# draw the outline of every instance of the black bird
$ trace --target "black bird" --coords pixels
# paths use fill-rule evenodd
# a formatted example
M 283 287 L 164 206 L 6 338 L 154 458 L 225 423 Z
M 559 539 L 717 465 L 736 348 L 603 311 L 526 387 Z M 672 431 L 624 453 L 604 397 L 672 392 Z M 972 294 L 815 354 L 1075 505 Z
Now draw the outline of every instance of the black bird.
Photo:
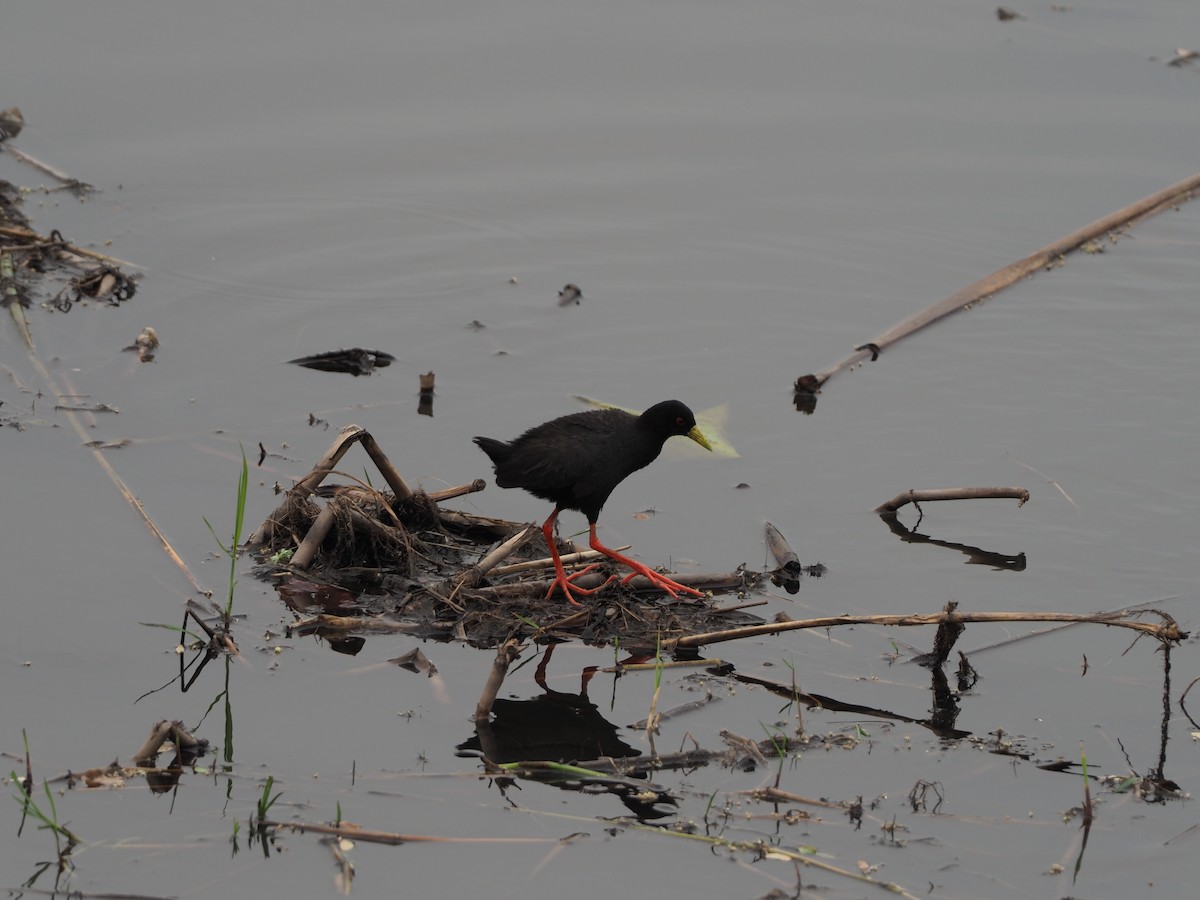
M 697 426 L 692 410 L 676 399 L 655 404 L 639 416 L 617 409 L 593 410 L 567 415 L 534 427 L 509 443 L 477 435 L 473 440 L 494 462 L 497 485 L 503 488 L 521 488 L 556 505 L 542 529 L 556 568 L 556 579 L 547 596 L 558 586 L 572 604 L 578 605 L 571 591 L 587 596 L 600 588 L 584 589 L 570 584 L 581 572 L 567 578 L 552 534 L 559 511 L 570 508 L 584 513 L 589 523 L 590 547 L 633 570 L 625 582 L 639 574 L 678 599 L 679 590 L 701 597 L 700 592 L 681 584 L 601 544 L 595 531 L 598 515 L 612 491 L 626 477 L 657 459 L 667 438 L 684 435 L 711 451 L 711 447 Z

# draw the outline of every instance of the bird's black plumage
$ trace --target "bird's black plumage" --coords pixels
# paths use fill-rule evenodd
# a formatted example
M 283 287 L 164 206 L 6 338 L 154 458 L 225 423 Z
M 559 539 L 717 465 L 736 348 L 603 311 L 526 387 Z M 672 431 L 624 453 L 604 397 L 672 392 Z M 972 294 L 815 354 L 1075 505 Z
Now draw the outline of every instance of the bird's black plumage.
M 567 415 L 536 426 L 509 443 L 483 437 L 473 439 L 494 462 L 498 487 L 523 489 L 562 508 L 579 510 L 593 523 L 611 493 L 622 480 L 657 459 L 666 440 L 675 435 L 687 435 L 697 426 L 692 411 L 679 401 L 667 401 L 653 406 L 640 416 L 616 409 L 594 410 Z
M 688 437 L 696 427 L 696 416 L 676 399 L 654 405 L 638 416 L 620 409 L 594 409 L 545 422 L 507 443 L 489 438 L 474 438 L 496 466 L 496 484 L 502 487 L 519 487 L 563 509 L 576 509 L 594 523 L 614 487 L 658 458 L 666 439 L 681 434 Z
M 687 436 L 708 449 L 712 449 L 696 425 L 692 411 L 680 401 L 672 400 L 655 404 L 639 416 L 617 409 L 594 410 L 567 415 L 536 426 L 510 442 L 475 436 L 474 441 L 493 461 L 498 485 L 505 488 L 520 488 L 555 504 L 555 509 L 543 526 L 563 589 L 571 599 L 569 580 L 564 576 L 552 538 L 553 524 L 561 508 L 581 511 L 589 521 L 592 547 L 646 575 L 646 567 L 603 547 L 595 535 L 595 523 L 608 497 L 620 482 L 658 457 L 665 442 L 672 436 Z M 677 589 L 683 586 L 657 576 Z

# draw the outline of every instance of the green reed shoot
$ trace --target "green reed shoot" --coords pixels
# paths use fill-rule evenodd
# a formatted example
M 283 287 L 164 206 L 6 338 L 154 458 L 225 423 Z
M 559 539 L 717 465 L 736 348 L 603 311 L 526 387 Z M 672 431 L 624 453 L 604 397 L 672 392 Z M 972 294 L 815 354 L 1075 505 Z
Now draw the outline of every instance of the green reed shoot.
M 237 560 L 244 520 L 248 482 L 248 466 L 243 446 L 241 447 L 242 465 L 238 485 L 235 521 L 231 540 L 228 547 L 221 541 L 211 523 L 204 517 L 204 521 L 223 553 L 230 558 L 230 569 L 227 602 L 225 612 L 225 625 L 228 629 L 231 620 L 234 591 L 236 579 Z
M 80 841 L 79 837 L 58 821 L 57 810 L 53 794 L 48 782 L 43 782 L 47 806 L 45 811 L 35 801 L 32 796 L 27 794 L 21 788 L 14 798 L 22 807 L 23 815 L 31 817 L 41 823 L 38 827 L 41 830 L 49 830 L 54 834 L 58 858 L 62 861 Z M 13 783 L 18 785 L 22 784 L 22 779 L 14 772 L 10 772 L 10 777 Z M 63 839 L 68 845 L 64 848 L 61 843 Z

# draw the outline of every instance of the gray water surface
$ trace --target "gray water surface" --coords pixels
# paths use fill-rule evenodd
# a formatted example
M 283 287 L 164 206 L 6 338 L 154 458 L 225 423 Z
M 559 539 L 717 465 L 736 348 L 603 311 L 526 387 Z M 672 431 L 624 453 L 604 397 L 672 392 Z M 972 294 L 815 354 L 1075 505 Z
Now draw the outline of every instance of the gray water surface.
M 100 189 L 86 201 L 32 192 L 25 205 L 34 225 L 145 267 L 138 294 L 119 308 L 82 304 L 67 315 L 30 310 L 34 339 L 58 386 L 120 407 L 88 427 L 95 439 L 134 441 L 105 455 L 200 580 L 220 596 L 228 571 L 203 520 L 228 533 L 240 456 L 260 443 L 286 457 L 252 469 L 247 521 L 255 526 L 349 422 L 368 428 L 410 481 L 431 490 L 492 474 L 472 435 L 509 436 L 578 407 L 577 394 L 638 408 L 675 396 L 699 410 L 724 405 L 737 459 L 667 454 L 614 492 L 600 520 L 603 540 L 684 572 L 767 567 L 762 522 L 777 524 L 805 562 L 829 566 L 795 596 L 773 591 L 761 616 L 930 612 L 942 608 L 1080 613 L 1151 603 L 1193 629 L 1199 504 L 1199 207 L 1187 204 L 894 347 L 875 362 L 831 380 L 810 417 L 791 408 L 791 385 L 935 301 L 1085 224 L 1197 172 L 1199 68 L 1166 66 L 1179 44 L 1200 43 L 1195 4 L 1182 0 L 1019 7 L 1026 19 L 1001 23 L 988 3 L 518 3 L 210 4 L 185 10 L 138 3 L 9 5 L 0 37 L 0 106 L 20 105 L 29 124 L 15 143 Z M 292 617 L 245 563 L 235 598 L 243 656 L 228 680 L 233 734 L 231 779 L 187 775 L 175 797 L 155 797 L 133 780 L 122 791 L 76 790 L 58 796 L 59 815 L 88 842 L 62 886 L 86 892 L 184 896 L 332 896 L 332 862 L 312 836 L 286 835 L 272 858 L 228 844 L 274 774 L 281 818 L 335 819 L 408 834 L 546 839 L 547 843 L 357 845 L 354 896 L 607 896 L 635 885 L 661 896 L 751 897 L 796 889 L 792 863 L 718 851 L 652 831 L 607 827 L 622 805 L 529 782 L 502 798 L 472 760 L 455 757 L 493 654 L 457 645 L 423 645 L 441 674 L 434 682 L 380 664 L 414 647 L 412 639 L 371 637 L 355 659 L 280 633 Z M 26 729 L 38 780 L 129 757 L 158 718 L 181 719 L 224 748 L 222 674 L 133 701 L 175 673 L 174 635 L 139 623 L 177 625 L 192 590 L 69 427 L 31 361 L 8 321 L 0 331 L 0 412 L 30 409 L 27 429 L 2 429 L 0 551 L 6 625 L 0 633 L 2 750 L 20 772 Z M 1194 810 L 1091 787 L 1101 801 L 1077 882 L 1079 779 L 937 739 L 921 728 L 812 710 L 804 725 L 816 734 L 865 729 L 854 752 L 814 751 L 782 767 L 782 789 L 834 801 L 879 800 L 858 832 L 838 809 L 809 824 L 740 823 L 730 837 L 817 847 L 824 861 L 936 897 L 1188 897 L 1194 890 Z M 1086 755 L 1093 774 L 1145 773 L 1160 762 L 1163 655 L 1127 632 L 1083 626 L 988 650 L 1032 626 L 973 626 L 962 641 L 984 678 L 962 701 L 957 727 L 982 739 L 1003 731 L 1042 761 Z M 928 671 L 888 660 L 895 639 L 925 650 L 928 631 L 854 628 L 711 647 L 741 671 L 806 689 L 919 719 L 929 715 Z M 722 728 L 756 740 L 796 724 L 777 696 L 684 672 L 665 676 L 662 708 L 714 691 L 712 710 L 664 723 L 657 750 L 720 746 Z M 960 549 L 897 540 L 870 510 L 908 487 L 1024 485 L 1033 499 L 930 505 L 919 530 L 935 540 L 1026 558 L 1022 572 L 969 564 Z M 701 822 L 707 809 L 768 813 L 739 794 L 775 777 L 711 767 L 658 780 L 685 799 L 674 820 Z M 1179 694 L 1198 673 L 1191 640 L 1173 654 L 1165 775 L 1194 792 L 1200 767 Z M 0 823 L 0 886 L 17 889 L 54 850 L 13 808 Z M 288 366 L 290 358 L 354 345 L 396 354 L 392 367 L 357 380 Z M 592 681 L 590 697 L 619 728 L 647 715 L 654 675 Z M 514 521 L 542 521 L 546 503 L 493 485 L 458 506 Z M 574 693 L 583 667 L 610 664 L 613 651 L 567 644 L 556 652 L 550 686 Z M 802 884 L 852 898 L 875 888 L 809 869 Z M 153 365 L 120 351 L 147 324 L 163 338 Z M 934 816 L 904 799 L 917 782 L 938 783 L 947 800 Z M 48 179 L 0 152 L 0 178 L 35 188 Z M 417 377 L 437 372 L 434 417 L 417 416 Z M 530 665 L 511 675 L 504 692 L 521 700 L 539 694 Z M 583 303 L 559 309 L 555 294 L 568 281 L 582 286 Z M 623 730 L 624 739 L 647 753 L 645 734 Z M 564 534 L 585 525 L 566 512 Z

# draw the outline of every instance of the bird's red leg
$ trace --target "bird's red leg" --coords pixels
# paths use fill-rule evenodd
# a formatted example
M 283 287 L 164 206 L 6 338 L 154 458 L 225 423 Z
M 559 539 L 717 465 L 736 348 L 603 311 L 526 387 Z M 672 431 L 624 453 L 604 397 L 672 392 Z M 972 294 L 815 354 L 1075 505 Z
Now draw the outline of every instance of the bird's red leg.
M 589 589 L 582 588 L 572 584 L 573 579 L 590 571 L 596 566 L 589 566 L 571 576 L 567 577 L 554 537 L 554 524 L 560 510 L 556 507 L 542 527 L 543 533 L 555 567 L 556 573 L 555 580 L 545 596 L 550 597 L 557 586 L 572 605 L 580 605 L 575 599 L 572 592 L 585 596 L 593 594 L 609 583 L 613 578 L 608 579 L 602 585 Z
M 657 587 L 665 591 L 673 597 L 679 599 L 678 591 L 682 591 L 697 597 L 705 596 L 702 592 L 690 587 L 683 585 L 637 561 L 618 553 L 602 544 L 599 540 L 596 531 L 596 525 L 593 521 L 590 525 L 590 543 L 591 548 L 611 558 L 615 561 L 633 570 L 632 574 L 623 579 L 623 583 L 638 575 L 645 577 Z

